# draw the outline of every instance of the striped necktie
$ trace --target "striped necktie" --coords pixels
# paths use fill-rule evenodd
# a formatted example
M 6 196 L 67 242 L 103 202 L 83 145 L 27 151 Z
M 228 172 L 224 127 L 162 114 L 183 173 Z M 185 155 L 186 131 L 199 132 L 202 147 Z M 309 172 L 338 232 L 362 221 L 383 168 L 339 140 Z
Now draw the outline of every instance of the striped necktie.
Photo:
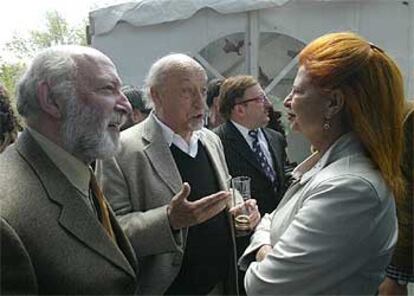
M 259 132 L 256 128 L 255 130 L 251 130 L 248 132 L 249 136 L 253 139 L 252 145 L 253 149 L 253 151 L 262 169 L 269 180 L 275 185 L 276 180 L 276 176 L 275 172 L 269 163 L 263 151 L 260 146 L 258 139 L 258 132 Z M 274 185 L 275 189 L 278 187 Z

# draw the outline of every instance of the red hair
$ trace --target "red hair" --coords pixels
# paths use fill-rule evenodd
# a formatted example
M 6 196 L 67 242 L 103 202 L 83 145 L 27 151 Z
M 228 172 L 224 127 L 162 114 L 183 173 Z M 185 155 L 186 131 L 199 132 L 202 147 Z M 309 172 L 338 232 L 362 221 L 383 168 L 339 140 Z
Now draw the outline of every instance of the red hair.
M 396 198 L 400 198 L 404 193 L 404 186 L 400 164 L 403 148 L 403 132 L 404 92 L 402 75 L 396 63 L 380 48 L 368 42 L 356 34 L 349 32 L 327 34 L 313 41 L 302 50 L 299 57 L 299 63 L 305 67 L 313 82 L 320 87 L 331 90 L 336 89 L 343 93 L 345 100 L 345 109 L 347 120 L 352 129 L 356 133 L 368 152 L 369 156 L 378 168 L 386 182 L 392 189 Z

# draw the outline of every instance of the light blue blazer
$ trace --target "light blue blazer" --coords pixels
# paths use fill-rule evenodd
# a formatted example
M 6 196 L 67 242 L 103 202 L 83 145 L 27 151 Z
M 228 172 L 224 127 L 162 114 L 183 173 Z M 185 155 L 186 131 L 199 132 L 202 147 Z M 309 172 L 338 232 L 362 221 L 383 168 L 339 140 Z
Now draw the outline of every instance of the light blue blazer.
M 372 162 L 366 155 L 360 141 L 350 132 L 337 140 L 319 161 L 303 174 L 289 189 L 276 210 L 262 219 L 253 236 L 250 244 L 239 262 L 242 268 L 246 269 L 245 286 L 248 295 L 284 295 L 313 294 L 346 295 L 353 294 L 374 295 L 384 276 L 384 271 L 389 262 L 397 237 L 397 224 L 393 194 Z M 254 261 L 256 252 L 263 244 L 270 244 L 274 248 L 262 262 Z M 301 164 L 302 168 L 309 163 L 309 159 Z

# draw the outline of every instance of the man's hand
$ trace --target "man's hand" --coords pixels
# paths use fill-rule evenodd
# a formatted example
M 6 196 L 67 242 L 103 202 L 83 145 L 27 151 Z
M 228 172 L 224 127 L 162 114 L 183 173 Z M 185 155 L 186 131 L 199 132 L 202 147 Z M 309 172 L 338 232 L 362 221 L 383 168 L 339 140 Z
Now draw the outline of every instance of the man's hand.
M 408 293 L 407 285 L 400 285 L 394 280 L 386 276 L 384 280 L 379 287 L 379 291 L 378 295 L 383 296 L 400 295 L 404 295 L 406 296 Z
M 261 261 L 265 259 L 265 258 L 272 249 L 272 246 L 267 244 L 265 245 L 264 245 L 257 251 L 256 256 L 256 261 L 260 262 Z
M 180 192 L 174 196 L 167 208 L 167 212 L 170 224 L 173 229 L 176 230 L 194 225 L 199 224 L 213 217 L 226 208 L 227 201 L 230 196 L 230 192 L 221 191 L 202 198 L 193 202 L 186 200 L 190 193 L 190 186 L 188 183 L 184 183 Z
M 260 221 L 261 216 L 255 199 L 249 199 L 243 203 L 240 204 L 233 207 L 228 211 L 235 217 L 241 214 L 245 214 L 247 210 L 247 212 L 249 216 L 249 230 L 254 230 L 257 225 Z
M 247 209 L 249 214 L 250 227 L 253 231 L 255 229 L 257 225 L 260 221 L 261 217 L 260 213 L 258 209 L 257 202 L 255 199 L 250 199 L 245 202 L 245 205 Z

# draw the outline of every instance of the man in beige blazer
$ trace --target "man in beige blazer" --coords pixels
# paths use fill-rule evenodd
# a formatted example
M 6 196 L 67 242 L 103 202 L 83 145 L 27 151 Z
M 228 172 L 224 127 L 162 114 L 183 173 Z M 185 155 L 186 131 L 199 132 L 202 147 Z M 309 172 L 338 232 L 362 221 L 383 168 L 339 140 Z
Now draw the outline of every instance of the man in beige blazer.
M 232 220 L 227 209 L 230 201 L 227 183 L 230 179 L 224 157 L 221 142 L 215 134 L 202 127 L 205 109 L 206 74 L 203 68 L 193 59 L 183 54 L 174 54 L 163 57 L 152 65 L 147 78 L 148 93 L 155 109 L 146 120 L 121 133 L 121 150 L 115 158 L 98 163 L 97 172 L 107 197 L 119 218 L 120 223 L 130 239 L 141 264 L 140 288 L 144 294 L 200 294 L 217 293 L 237 294 L 234 235 Z M 260 217 L 253 199 L 249 205 L 252 209 L 250 220 L 252 228 L 256 225 Z
M 96 158 L 105 158 L 114 154 L 119 143 L 119 128 L 131 108 L 127 100 L 120 90 L 121 83 L 115 67 L 108 57 L 91 48 L 75 46 L 64 46 L 47 49 L 36 57 L 18 86 L 17 103 L 19 113 L 24 117 L 27 127 L 19 137 L 17 142 L 0 155 L 0 168 L 1 294 L 104 295 L 136 294 L 137 290 L 137 264 L 133 249 L 96 186 L 91 190 L 89 184 L 97 184 L 88 165 Z

